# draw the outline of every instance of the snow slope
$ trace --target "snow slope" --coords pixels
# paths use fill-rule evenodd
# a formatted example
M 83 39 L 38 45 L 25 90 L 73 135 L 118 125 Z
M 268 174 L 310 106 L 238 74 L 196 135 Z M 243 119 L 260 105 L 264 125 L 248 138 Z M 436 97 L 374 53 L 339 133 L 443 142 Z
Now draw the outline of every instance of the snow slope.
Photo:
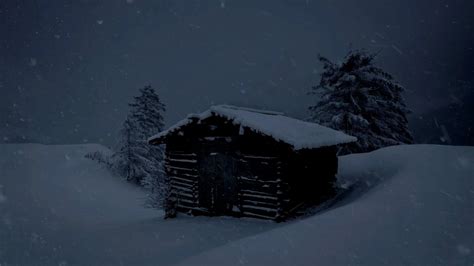
M 403 146 L 387 148 L 372 153 L 346 156 L 341 159 L 340 180 L 347 185 L 353 184 L 354 189 L 332 209 L 309 218 L 281 224 L 251 219 L 193 217 L 180 216 L 176 219 L 163 220 L 161 212 L 145 209 L 141 206 L 144 192 L 117 179 L 95 163 L 82 157 L 88 152 L 107 149 L 97 145 L 49 146 L 27 144 L 23 145 L 0 145 L 0 265 L 165 265 L 181 264 L 186 265 L 271 264 L 278 265 L 470 265 L 474 262 L 474 148 L 430 145 Z
M 340 179 L 348 183 L 356 183 L 356 188 L 351 195 L 332 210 L 269 232 L 246 238 L 187 260 L 182 264 L 217 265 L 411 265 L 472 265 L 474 261 L 474 147 L 437 146 L 433 145 L 414 145 L 387 148 L 370 153 L 346 156 L 341 159 Z
M 107 151 L 103 146 L 95 145 L 48 146 L 32 144 L 0 145 L 0 265 L 155 265 L 167 265 L 175 263 L 185 258 L 245 236 L 252 235 L 279 226 L 271 222 L 255 220 L 238 221 L 228 218 L 198 218 L 182 217 L 172 220 L 163 220 L 161 212 L 143 208 L 142 205 L 145 192 L 112 176 L 98 165 L 83 157 L 86 153 L 98 150 Z

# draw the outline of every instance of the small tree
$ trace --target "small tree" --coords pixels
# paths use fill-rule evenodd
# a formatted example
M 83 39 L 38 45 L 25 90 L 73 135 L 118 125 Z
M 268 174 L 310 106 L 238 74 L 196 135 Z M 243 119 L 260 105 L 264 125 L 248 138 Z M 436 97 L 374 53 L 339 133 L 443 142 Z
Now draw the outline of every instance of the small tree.
M 149 145 L 147 139 L 151 136 L 163 130 L 164 125 L 162 113 L 165 112 L 165 106 L 161 101 L 158 95 L 150 85 L 140 89 L 140 96 L 134 97 L 134 101 L 129 105 L 131 109 L 129 114 L 123 125 L 121 132 L 122 137 L 119 150 L 113 156 L 118 173 L 129 181 L 141 185 L 150 190 L 150 196 L 148 202 L 148 206 L 157 207 L 161 206 L 161 201 L 165 188 L 163 165 L 163 147 Z
M 309 107 L 312 116 L 312 120 L 321 124 L 359 138 L 357 142 L 343 147 L 340 153 L 366 152 L 390 145 L 413 143 L 413 138 L 408 128 L 407 113 L 409 112 L 402 97 L 403 87 L 394 81 L 391 75 L 374 65 L 375 55 L 363 51 L 350 51 L 341 64 L 334 63 L 320 55 L 319 60 L 323 63 L 324 69 L 319 84 L 313 88 L 313 93 L 319 94 L 320 98 L 316 105 Z
M 141 185 L 142 180 L 148 176 L 146 175 L 152 174 L 149 170 L 149 166 L 152 162 L 150 158 L 148 158 L 148 148 L 145 141 L 138 140 L 132 120 L 128 117 L 124 122 L 121 132 L 122 137 L 119 150 L 112 156 L 115 167 L 114 167 L 118 174 L 123 177 L 128 181 L 136 184 Z

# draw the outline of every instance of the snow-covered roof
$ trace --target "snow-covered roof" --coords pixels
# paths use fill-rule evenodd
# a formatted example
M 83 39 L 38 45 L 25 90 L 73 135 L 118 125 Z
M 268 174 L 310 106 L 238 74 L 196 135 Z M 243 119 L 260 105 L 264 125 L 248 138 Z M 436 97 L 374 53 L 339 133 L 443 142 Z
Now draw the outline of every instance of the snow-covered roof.
M 278 141 L 282 141 L 292 146 L 295 150 L 316 148 L 347 143 L 356 141 L 356 138 L 343 133 L 315 123 L 308 122 L 285 116 L 281 113 L 277 112 L 238 107 L 226 105 L 213 106 L 208 110 L 202 113 L 196 114 L 190 114 L 186 119 L 182 120 L 163 132 L 149 138 L 149 141 L 160 139 L 171 133 L 178 131 L 184 126 L 196 121 L 203 120 L 212 116 L 217 116 L 226 118 L 232 121 L 234 124 L 249 128 L 254 131 L 271 137 Z

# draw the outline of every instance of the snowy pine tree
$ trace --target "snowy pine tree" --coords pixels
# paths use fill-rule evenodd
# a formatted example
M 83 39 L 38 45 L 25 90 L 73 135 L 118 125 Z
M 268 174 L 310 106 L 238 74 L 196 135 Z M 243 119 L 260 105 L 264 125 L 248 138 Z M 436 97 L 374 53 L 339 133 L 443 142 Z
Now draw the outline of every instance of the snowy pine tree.
M 140 90 L 140 95 L 134 98 L 134 102 L 129 105 L 131 110 L 123 125 L 121 132 L 121 137 L 120 150 L 113 155 L 115 168 L 121 176 L 125 177 L 129 181 L 141 185 L 150 190 L 150 196 L 147 204 L 153 207 L 159 207 L 165 190 L 163 163 L 164 158 L 163 153 L 163 148 L 158 146 L 149 145 L 147 139 L 151 136 L 163 130 L 164 125 L 162 113 L 165 111 L 165 106 L 161 101 L 158 95 L 151 86 L 146 86 Z
M 407 114 L 408 110 L 402 96 L 404 88 L 394 81 L 391 75 L 374 65 L 375 55 L 362 51 L 357 50 L 349 52 L 341 64 L 336 64 L 325 58 L 320 56 L 319 60 L 324 64 L 324 71 L 321 76 L 320 83 L 313 88 L 313 93 L 319 94 L 320 98 L 316 105 L 309 107 L 312 116 L 312 120 L 316 122 L 334 129 L 342 131 L 358 138 L 357 142 L 346 146 L 339 152 L 343 154 L 357 152 L 366 152 L 390 145 L 413 143 L 413 138 L 408 128 Z
M 124 177 L 127 181 L 132 182 L 137 184 L 141 184 L 141 181 L 148 175 L 147 166 L 150 162 L 148 155 L 148 149 L 145 142 L 139 139 L 134 129 L 135 126 L 129 117 L 124 121 L 121 133 L 122 139 L 121 139 L 119 151 L 112 156 L 114 162 L 115 168 L 119 174 Z

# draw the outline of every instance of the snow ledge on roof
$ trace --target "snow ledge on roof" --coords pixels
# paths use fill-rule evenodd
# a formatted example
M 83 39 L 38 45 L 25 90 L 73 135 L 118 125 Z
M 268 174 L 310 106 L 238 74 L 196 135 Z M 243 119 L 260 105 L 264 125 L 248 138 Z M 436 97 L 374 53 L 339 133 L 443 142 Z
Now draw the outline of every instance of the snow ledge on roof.
M 149 141 L 164 137 L 169 134 L 196 120 L 199 121 L 215 115 L 229 119 L 235 124 L 247 127 L 254 131 L 271 137 L 278 141 L 284 142 L 292 146 L 294 150 L 311 149 L 327 146 L 332 146 L 357 141 L 357 138 L 348 135 L 344 133 L 318 124 L 300 120 L 282 115 L 283 113 L 225 105 L 211 106 L 210 109 L 202 113 L 196 114 L 190 114 L 187 118 L 180 121 L 168 129 L 149 138 Z

